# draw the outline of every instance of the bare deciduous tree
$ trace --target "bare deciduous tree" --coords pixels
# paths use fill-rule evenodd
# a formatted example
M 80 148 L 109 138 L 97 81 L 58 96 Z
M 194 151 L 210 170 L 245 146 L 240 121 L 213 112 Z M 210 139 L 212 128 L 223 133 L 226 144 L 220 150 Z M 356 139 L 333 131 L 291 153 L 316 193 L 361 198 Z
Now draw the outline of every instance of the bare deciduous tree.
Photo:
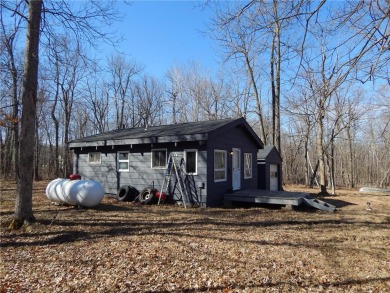
M 87 106 L 90 110 L 89 118 L 93 126 L 93 133 L 102 133 L 109 130 L 109 107 L 110 99 L 109 90 L 107 87 L 105 82 L 103 80 L 100 85 L 98 80 L 93 81 L 92 84 L 88 79 L 87 84 L 87 89 L 86 100 Z
M 160 125 L 164 116 L 164 109 L 163 90 L 161 84 L 154 78 L 150 76 L 145 75 L 138 81 L 134 85 L 134 90 L 133 94 L 135 98 L 136 102 L 138 106 L 138 120 L 135 126 L 146 127 L 156 125 Z
M 241 62 L 246 68 L 248 78 L 248 82 L 252 90 L 256 103 L 256 110 L 260 127 L 260 137 L 265 144 L 267 143 L 263 115 L 263 103 L 259 86 L 259 73 L 256 67 L 257 65 L 257 58 L 262 50 L 256 42 L 257 40 L 256 30 L 250 27 L 252 23 L 252 19 L 249 17 L 245 17 L 245 12 L 250 7 L 241 8 L 237 9 L 241 12 L 231 11 L 227 5 L 226 10 L 218 10 L 217 16 L 214 21 L 214 25 L 217 29 L 218 32 L 215 38 L 220 41 L 224 49 L 225 61 L 226 62 L 230 60 L 236 61 L 241 60 Z
M 142 71 L 143 67 L 139 65 L 134 61 L 127 61 L 124 56 L 120 55 L 112 55 L 109 60 L 110 89 L 110 91 L 115 106 L 116 128 L 120 129 L 126 126 L 126 122 L 125 116 L 129 116 L 125 112 L 126 104 L 130 97 L 130 91 L 132 83 L 132 79 Z
M 108 35 L 101 29 L 103 24 L 108 24 L 117 19 L 119 15 L 115 10 L 115 4 L 111 1 L 91 1 L 71 4 L 66 1 L 46 1 L 43 9 L 43 0 L 32 0 L 28 2 L 29 11 L 27 19 L 27 32 L 25 54 L 25 59 L 22 101 L 23 106 L 21 123 L 20 140 L 20 157 L 18 169 L 19 173 L 18 188 L 18 194 L 16 199 L 14 221 L 10 224 L 14 228 L 18 228 L 25 222 L 33 220 L 32 204 L 33 158 L 34 150 L 30 145 L 34 145 L 36 118 L 36 106 L 38 75 L 38 70 L 39 40 L 41 36 L 41 19 L 43 19 L 43 36 L 47 37 L 47 40 L 51 40 L 57 36 L 55 29 L 59 26 L 63 29 L 73 32 L 79 41 L 86 41 L 96 45 L 96 39 L 109 40 Z M 10 11 L 15 15 L 24 16 L 20 3 L 16 3 L 5 1 L 1 1 L 1 8 Z M 44 12 L 45 17 L 41 18 Z M 84 5 L 84 9 L 80 6 Z
M 268 76 L 270 83 L 272 119 L 272 143 L 281 151 L 280 104 L 282 96 L 281 81 L 282 77 L 283 63 L 287 61 L 303 48 L 306 40 L 305 35 L 312 17 L 317 14 L 325 1 L 321 1 L 312 10 L 310 1 L 283 2 L 274 0 L 275 1 L 254 1 L 235 3 L 231 5 L 224 3 L 217 7 L 217 16 L 213 23 L 217 33 L 217 38 L 222 44 L 226 51 L 227 59 L 235 61 L 240 58 L 246 66 L 257 104 L 258 117 L 260 124 L 260 137 L 265 144 L 269 143 L 266 139 L 263 104 L 265 99 L 260 96 L 259 81 L 260 72 Z M 259 61 L 264 54 L 269 54 L 269 65 L 260 65 Z M 294 33 L 294 39 L 288 36 Z M 300 66 L 295 66 L 294 72 Z M 262 70 L 268 66 L 269 70 Z M 307 23 L 303 26 L 299 24 Z
M 33 221 L 34 217 L 32 207 L 32 192 L 33 172 L 34 150 L 33 146 L 34 142 L 36 122 L 36 109 L 38 82 L 38 70 L 39 42 L 42 4 L 42 0 L 31 0 L 29 3 L 28 22 L 25 53 L 25 60 L 23 78 L 23 85 L 22 102 L 23 108 L 21 120 L 20 151 L 20 159 L 18 169 L 18 193 L 16 197 L 14 219 L 9 226 L 15 229 L 20 228 L 24 223 Z
M 15 177 L 18 178 L 19 150 L 19 122 L 20 92 L 21 70 L 19 65 L 18 52 L 16 46 L 16 44 L 23 19 L 22 17 L 15 17 L 12 25 L 7 25 L 2 17 L 0 19 L 1 31 L 0 35 L 1 39 L 1 54 L 2 58 L 1 67 L 2 68 L 1 73 L 3 85 L 7 87 L 5 94 L 11 96 L 11 98 L 5 107 L 13 109 L 11 114 L 5 114 L 5 119 L 0 119 L 0 123 L 1 121 L 4 127 L 9 125 L 11 131 L 7 132 L 8 138 L 5 139 L 8 143 L 5 150 L 2 149 L 2 167 L 6 170 L 10 173 L 14 170 Z M 3 7 L 0 6 L 2 16 L 3 14 Z M 1 112 L 4 109 L 0 109 Z

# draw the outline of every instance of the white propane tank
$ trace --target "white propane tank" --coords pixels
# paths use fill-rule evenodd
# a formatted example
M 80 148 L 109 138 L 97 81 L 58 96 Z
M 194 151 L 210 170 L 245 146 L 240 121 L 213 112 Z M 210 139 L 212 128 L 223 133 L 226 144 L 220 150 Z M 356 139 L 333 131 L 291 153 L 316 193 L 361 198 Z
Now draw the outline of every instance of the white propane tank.
M 72 180 L 59 178 L 52 181 L 47 185 L 46 192 L 46 196 L 51 200 L 55 202 L 68 204 L 71 205 L 78 205 L 86 207 L 92 207 L 98 205 L 102 200 L 104 196 L 104 189 L 102 185 L 98 182 L 91 180 Z

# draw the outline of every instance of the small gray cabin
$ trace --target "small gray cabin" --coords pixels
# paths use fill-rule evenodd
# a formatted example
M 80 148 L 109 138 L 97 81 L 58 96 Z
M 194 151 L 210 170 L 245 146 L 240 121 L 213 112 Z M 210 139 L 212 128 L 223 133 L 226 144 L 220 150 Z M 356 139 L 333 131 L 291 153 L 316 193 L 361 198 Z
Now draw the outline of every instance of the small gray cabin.
M 119 188 L 124 185 L 129 185 L 140 190 L 152 185 L 159 191 L 165 176 L 169 155 L 173 153 L 183 162 L 182 166 L 184 177 L 185 187 L 190 195 L 192 203 L 209 207 L 221 206 L 223 201 L 223 194 L 237 190 L 258 188 L 257 151 L 263 148 L 263 143 L 244 118 L 237 118 L 187 123 L 159 126 L 153 126 L 146 128 L 134 128 L 115 130 L 71 141 L 69 147 L 74 151 L 74 173 L 80 174 L 82 178 L 91 179 L 101 182 L 107 194 L 116 194 Z M 172 200 L 180 201 L 175 182 L 171 182 L 168 194 Z

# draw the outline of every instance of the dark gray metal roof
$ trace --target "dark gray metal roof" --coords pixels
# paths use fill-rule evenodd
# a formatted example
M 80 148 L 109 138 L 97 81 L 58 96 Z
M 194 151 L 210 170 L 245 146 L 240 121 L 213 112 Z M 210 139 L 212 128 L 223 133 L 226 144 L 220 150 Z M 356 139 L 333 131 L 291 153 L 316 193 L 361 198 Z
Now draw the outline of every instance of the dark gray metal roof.
M 263 149 L 259 149 L 257 155 L 257 159 L 260 160 L 265 160 L 271 155 L 273 155 L 273 157 L 277 156 L 280 160 L 281 162 L 282 160 L 282 159 L 280 155 L 275 146 L 271 145 L 265 145 Z
M 156 126 L 151 126 L 147 128 L 141 127 L 115 130 L 87 137 L 71 141 L 68 146 L 71 148 L 93 146 L 116 145 L 131 144 L 154 143 L 189 141 L 205 141 L 214 133 L 219 133 L 240 125 L 243 125 L 249 132 L 259 146 L 259 149 L 263 145 L 260 139 L 255 133 L 245 120 L 244 118 L 240 118 L 236 119 L 227 119 L 185 123 Z

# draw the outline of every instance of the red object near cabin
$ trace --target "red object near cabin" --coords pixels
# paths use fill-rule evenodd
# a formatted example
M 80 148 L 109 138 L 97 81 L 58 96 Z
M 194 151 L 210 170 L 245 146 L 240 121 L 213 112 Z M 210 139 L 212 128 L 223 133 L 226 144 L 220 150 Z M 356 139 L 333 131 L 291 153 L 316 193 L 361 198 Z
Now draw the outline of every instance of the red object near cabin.
M 70 174 L 68 178 L 71 180 L 80 180 L 81 178 L 82 177 L 78 174 Z
M 166 198 L 166 193 L 162 192 L 161 195 L 161 199 L 160 197 L 160 193 L 158 190 L 155 195 L 155 197 L 160 198 L 160 200 L 165 200 Z

